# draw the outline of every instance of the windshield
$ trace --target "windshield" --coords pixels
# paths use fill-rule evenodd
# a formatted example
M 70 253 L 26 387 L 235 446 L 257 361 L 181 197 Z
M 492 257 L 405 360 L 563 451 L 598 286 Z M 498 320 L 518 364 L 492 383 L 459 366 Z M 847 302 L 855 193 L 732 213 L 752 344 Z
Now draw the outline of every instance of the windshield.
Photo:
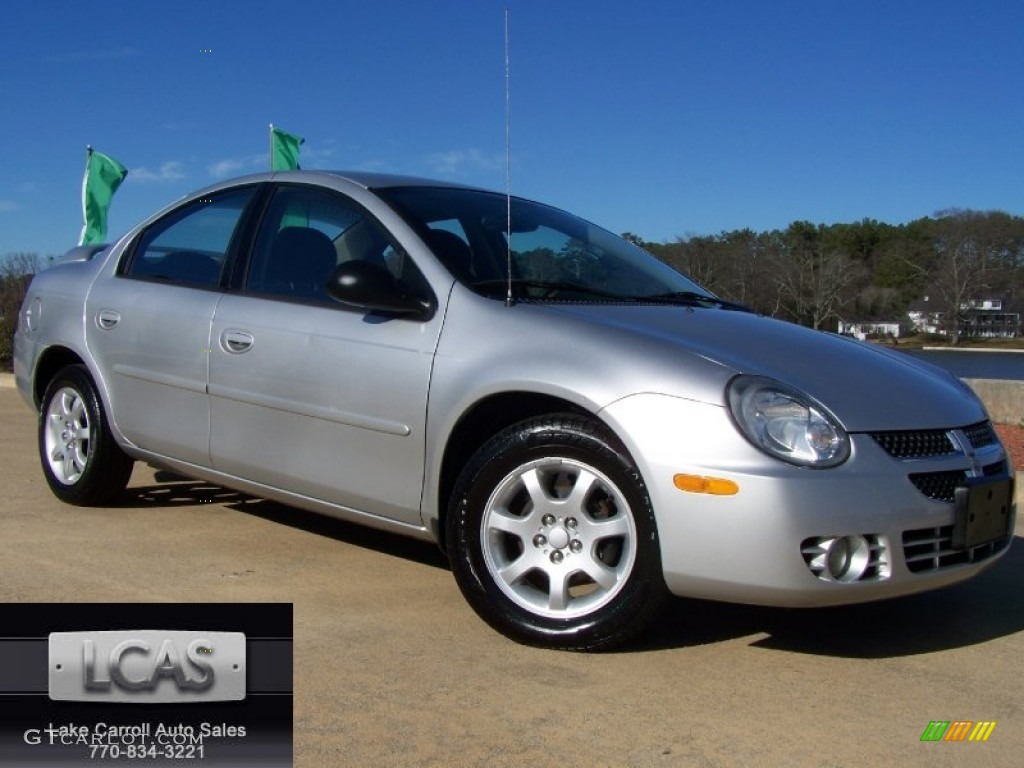
M 513 297 L 519 300 L 570 301 L 609 301 L 664 300 L 667 296 L 712 297 L 707 291 L 639 247 L 592 224 L 560 210 L 514 197 L 511 202 L 511 274 Z M 407 187 L 376 190 L 430 245 L 438 257 L 459 280 L 482 295 L 504 299 L 508 291 L 508 224 L 507 201 L 503 195 L 473 190 L 420 187 Z

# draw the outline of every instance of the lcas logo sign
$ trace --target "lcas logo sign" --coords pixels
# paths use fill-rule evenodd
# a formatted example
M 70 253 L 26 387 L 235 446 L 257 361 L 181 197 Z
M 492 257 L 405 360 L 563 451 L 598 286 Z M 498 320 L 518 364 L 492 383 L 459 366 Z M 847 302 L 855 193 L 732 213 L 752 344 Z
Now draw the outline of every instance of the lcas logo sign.
M 246 691 L 246 655 L 245 634 L 235 632 L 209 632 L 174 630 L 126 630 L 120 631 L 64 632 L 49 634 L 49 697 L 55 700 L 96 701 L 143 703 L 207 702 L 244 699 Z

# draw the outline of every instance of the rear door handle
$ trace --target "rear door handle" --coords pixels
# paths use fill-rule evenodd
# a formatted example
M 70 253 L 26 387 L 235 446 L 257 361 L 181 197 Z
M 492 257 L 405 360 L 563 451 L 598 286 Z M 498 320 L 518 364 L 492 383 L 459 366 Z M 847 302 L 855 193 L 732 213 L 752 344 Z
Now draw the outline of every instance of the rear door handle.
M 233 354 L 241 354 L 247 352 L 253 346 L 254 338 L 251 334 L 245 331 L 234 329 L 226 329 L 221 333 L 220 340 L 222 349 L 227 352 Z
M 113 310 L 107 309 L 100 309 L 96 316 L 96 323 L 99 328 L 105 330 L 112 330 L 120 321 L 121 317 L 119 313 Z

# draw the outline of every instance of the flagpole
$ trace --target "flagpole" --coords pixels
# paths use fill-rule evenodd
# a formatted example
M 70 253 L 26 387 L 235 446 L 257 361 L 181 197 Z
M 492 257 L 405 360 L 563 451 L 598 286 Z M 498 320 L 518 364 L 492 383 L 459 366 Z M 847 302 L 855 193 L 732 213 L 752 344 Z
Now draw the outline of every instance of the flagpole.
M 87 205 L 87 189 L 89 174 L 89 163 L 93 149 L 91 145 L 87 144 L 87 154 L 85 170 L 83 174 L 82 187 L 82 209 L 83 225 L 79 239 L 79 245 L 83 244 L 86 234 L 88 226 Z
M 506 255 L 507 283 L 506 306 L 510 308 L 513 304 L 512 279 L 512 252 L 511 173 L 511 131 L 510 127 L 511 111 L 510 78 L 510 55 L 509 10 L 506 6 L 504 13 L 504 53 L 505 75 L 505 164 L 506 206 Z

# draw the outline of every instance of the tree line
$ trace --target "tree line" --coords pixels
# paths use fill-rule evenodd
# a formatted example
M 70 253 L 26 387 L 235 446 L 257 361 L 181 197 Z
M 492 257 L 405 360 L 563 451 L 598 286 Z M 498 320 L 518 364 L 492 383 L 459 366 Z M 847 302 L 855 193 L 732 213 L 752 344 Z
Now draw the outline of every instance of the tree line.
M 723 298 L 744 304 L 756 311 L 819 329 L 835 330 L 837 321 L 903 320 L 912 303 L 928 295 L 930 305 L 942 314 L 952 343 L 959 342 L 964 307 L 969 301 L 990 298 L 1024 301 L 1024 218 L 1001 212 L 951 209 L 901 225 L 892 225 L 873 220 L 826 225 L 796 220 L 785 229 L 761 232 L 745 229 L 704 236 L 692 236 L 665 243 L 646 242 L 629 232 L 625 236 Z M 54 261 L 34 253 L 11 253 L 0 264 L 0 369 L 10 370 L 13 333 L 19 308 L 32 274 Z
M 930 305 L 941 313 L 952 343 L 959 342 L 964 307 L 969 301 L 989 298 L 1024 299 L 1024 218 L 1005 213 L 951 209 L 901 225 L 892 225 L 873 220 L 826 225 L 796 220 L 785 229 L 758 233 L 748 228 L 707 236 L 693 236 L 666 243 L 645 242 L 628 232 L 624 235 L 723 298 L 742 303 L 759 312 L 819 329 L 835 330 L 837 321 L 903 320 L 912 303 L 928 295 Z

